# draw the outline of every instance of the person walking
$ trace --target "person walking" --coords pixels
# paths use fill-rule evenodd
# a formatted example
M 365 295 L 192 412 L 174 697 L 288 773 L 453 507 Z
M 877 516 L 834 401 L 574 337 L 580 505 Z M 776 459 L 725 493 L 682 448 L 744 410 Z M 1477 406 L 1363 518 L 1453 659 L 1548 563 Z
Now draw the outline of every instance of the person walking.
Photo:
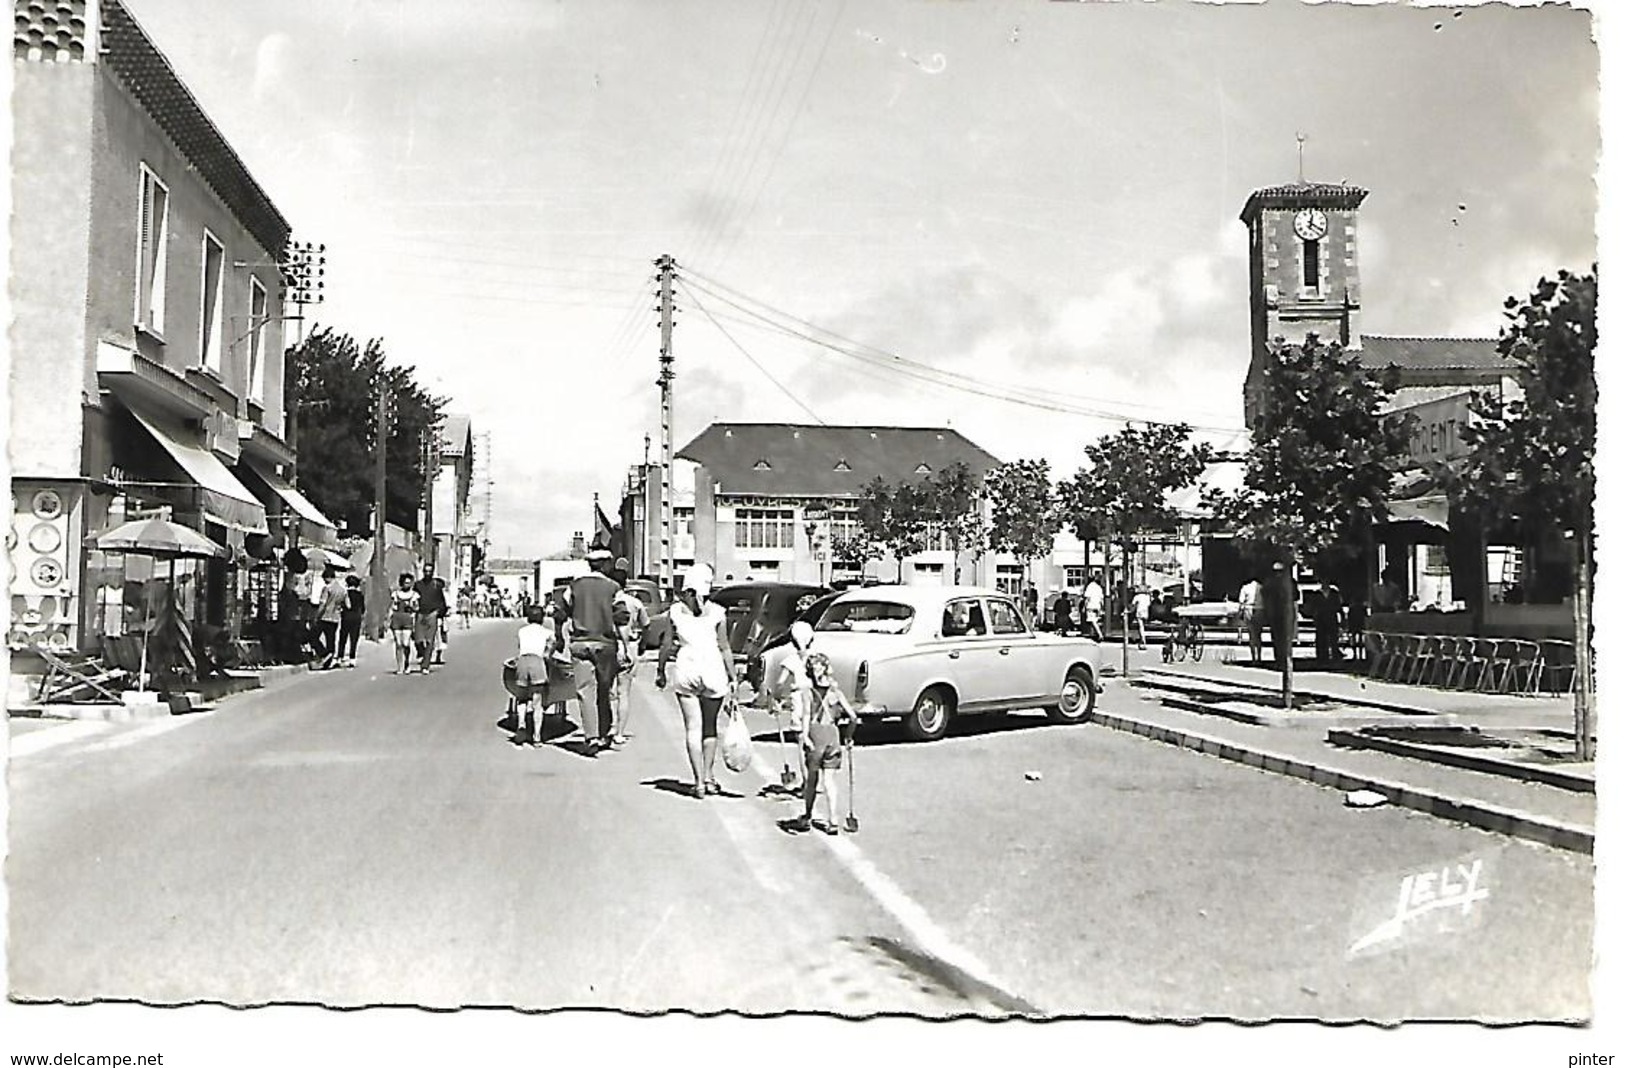
M 628 728 L 631 705 L 629 689 L 636 663 L 642 635 L 649 621 L 647 608 L 640 599 L 625 589 L 629 564 L 624 557 L 614 560 L 612 576 L 620 588 L 614 596 L 617 608 L 627 613 L 627 624 L 618 627 L 617 671 L 612 734 L 612 746 L 625 746 L 631 733 Z
M 393 674 L 405 674 L 409 672 L 412 658 L 414 630 L 418 603 L 418 597 L 413 576 L 409 573 L 401 573 L 397 587 L 391 594 L 391 607 L 389 627 L 394 647 L 396 666 Z
M 856 726 L 859 717 L 834 679 L 829 659 L 824 653 L 813 652 L 806 659 L 805 668 L 809 686 L 795 693 L 798 735 L 803 753 L 803 815 L 780 822 L 781 829 L 794 834 L 816 828 L 831 836 L 840 834 L 838 810 L 838 776 L 822 773 L 839 771 L 842 766 L 841 742 Z M 829 818 L 827 823 L 815 824 L 813 816 L 820 785 L 824 786 Z
M 586 754 L 593 757 L 605 749 L 616 748 L 613 732 L 616 715 L 615 679 L 618 672 L 619 627 L 627 622 L 625 609 L 617 605 L 615 597 L 621 587 L 608 574 L 612 557 L 607 549 L 595 549 L 586 554 L 590 573 L 572 580 L 566 593 L 572 634 L 570 648 L 578 697 L 580 701 Z
M 1066 637 L 1072 630 L 1073 614 L 1072 602 L 1064 588 L 1057 596 L 1053 608 L 1053 628 L 1056 633 Z
M 1261 583 L 1255 575 L 1241 587 L 1238 596 L 1238 641 L 1246 641 L 1250 650 L 1252 663 L 1258 663 L 1261 657 L 1262 633 L 1263 619 L 1261 602 Z
M 344 591 L 345 600 L 341 611 L 337 655 L 338 666 L 354 668 L 366 605 L 366 600 L 359 575 L 352 574 L 346 577 Z
M 343 613 L 347 599 L 347 589 L 337 578 L 337 569 L 328 564 L 324 571 L 317 611 L 317 620 L 321 655 L 320 666 L 324 669 L 335 667 L 338 657 L 338 638 Z
M 1143 651 L 1147 648 L 1145 628 L 1149 620 L 1152 598 L 1148 590 L 1144 587 L 1137 587 L 1131 602 L 1131 611 L 1133 624 L 1138 634 L 1138 648 Z
M 709 600 L 713 573 L 709 566 L 697 563 L 685 572 L 683 587 L 668 614 L 670 624 L 664 632 L 656 673 L 656 688 L 667 687 L 667 662 L 673 662 L 671 682 L 684 727 L 685 745 L 693 777 L 690 795 L 699 799 L 721 792 L 713 774 L 717 748 L 718 718 L 724 699 L 731 693 L 737 678 L 726 630 L 726 613 L 721 605 Z
M 433 580 L 438 592 L 441 606 L 437 622 L 432 662 L 437 666 L 445 664 L 445 654 L 449 641 L 449 617 L 452 610 L 452 600 L 448 597 L 445 579 L 436 575 Z
M 1083 594 L 1084 631 L 1097 642 L 1104 641 L 1102 624 L 1105 608 L 1105 599 L 1104 590 L 1099 580 L 1098 572 L 1091 572 Z
M 517 654 L 515 660 L 515 685 L 518 692 L 523 694 L 516 705 L 516 740 L 522 743 L 544 744 L 544 711 L 550 699 L 548 692 L 548 661 L 555 651 L 556 631 L 551 625 L 544 608 L 532 607 L 527 616 L 527 621 L 517 632 Z
M 444 610 L 444 598 L 432 575 L 426 575 L 416 583 L 417 604 L 413 623 L 412 638 L 419 663 L 419 672 L 425 674 L 431 673 L 441 616 Z

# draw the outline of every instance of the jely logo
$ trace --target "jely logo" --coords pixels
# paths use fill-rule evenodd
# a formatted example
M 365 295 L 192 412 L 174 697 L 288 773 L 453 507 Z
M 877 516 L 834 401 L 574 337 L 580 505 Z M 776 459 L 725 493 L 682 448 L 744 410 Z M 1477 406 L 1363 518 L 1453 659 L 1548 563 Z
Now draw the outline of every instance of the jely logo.
M 1367 933 L 1353 942 L 1348 951 L 1351 956 L 1380 945 L 1397 941 L 1410 932 L 1459 929 L 1476 918 L 1474 905 L 1489 898 L 1489 888 L 1481 884 L 1485 871 L 1484 858 L 1478 857 L 1469 861 L 1447 864 L 1435 869 L 1404 875 L 1400 881 L 1397 897 L 1392 899 L 1392 912 Z

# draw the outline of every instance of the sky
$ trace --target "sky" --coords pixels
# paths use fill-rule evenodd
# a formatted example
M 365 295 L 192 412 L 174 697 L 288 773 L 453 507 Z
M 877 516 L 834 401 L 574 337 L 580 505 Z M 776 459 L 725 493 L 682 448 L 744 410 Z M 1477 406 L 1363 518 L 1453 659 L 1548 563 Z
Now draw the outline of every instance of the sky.
M 1361 215 L 1363 330 L 1377 334 L 1495 336 L 1506 296 L 1527 294 L 1541 276 L 1597 260 L 1598 57 L 1589 12 L 1562 7 L 1141 4 L 848 0 L 506 2 L 126 0 L 293 227 L 297 238 L 327 245 L 327 297 L 314 322 L 371 339 L 491 437 L 491 552 L 532 557 L 566 548 L 572 531 L 590 531 L 594 492 L 612 513 L 628 468 L 659 443 L 654 258 L 669 253 L 679 264 L 674 440 L 679 448 L 714 420 L 953 426 L 1003 460 L 1045 457 L 1059 476 L 1077 470 L 1086 443 L 1134 418 L 1190 422 L 1216 441 L 1241 427 L 1241 389 L 1249 354 L 1245 229 L 1237 217 L 1251 190 L 1299 178 L 1317 181 L 1346 181 L 1371 190 Z M 1064 413 L 929 384 L 763 324 L 748 308 L 796 331 L 1052 398 Z

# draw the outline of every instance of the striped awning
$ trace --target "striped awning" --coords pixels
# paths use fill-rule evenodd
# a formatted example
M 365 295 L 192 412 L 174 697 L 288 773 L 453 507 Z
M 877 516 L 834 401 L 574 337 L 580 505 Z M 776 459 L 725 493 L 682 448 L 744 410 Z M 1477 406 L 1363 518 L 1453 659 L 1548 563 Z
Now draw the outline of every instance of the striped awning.
M 212 452 L 200 446 L 184 441 L 179 431 L 169 429 L 158 421 L 132 408 L 130 413 L 176 463 L 197 485 L 201 512 L 206 520 L 247 533 L 269 533 L 264 507 Z
M 337 539 L 337 527 L 316 505 L 274 471 L 271 467 L 252 458 L 245 457 L 243 465 L 274 494 L 281 498 L 299 520 L 302 541 L 319 546 L 333 546 Z

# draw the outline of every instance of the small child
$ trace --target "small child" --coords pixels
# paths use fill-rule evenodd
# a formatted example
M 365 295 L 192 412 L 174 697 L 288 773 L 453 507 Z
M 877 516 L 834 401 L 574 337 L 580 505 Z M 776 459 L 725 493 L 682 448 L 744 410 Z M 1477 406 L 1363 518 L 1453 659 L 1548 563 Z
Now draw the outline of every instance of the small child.
M 792 693 L 797 705 L 797 723 L 803 754 L 805 771 L 803 791 L 804 812 L 801 817 L 780 822 L 781 827 L 788 832 L 804 832 L 815 826 L 812 817 L 820 781 L 823 779 L 830 820 L 818 828 L 831 835 L 839 834 L 837 781 L 835 776 L 823 777 L 822 771 L 838 771 L 842 765 L 842 734 L 855 728 L 858 716 L 835 682 L 827 654 L 814 652 L 804 658 L 808 687 Z
M 538 744 L 542 741 L 543 727 L 536 714 L 537 698 L 542 698 L 545 707 L 548 678 L 547 658 L 553 653 L 556 638 L 554 629 L 548 624 L 541 609 L 533 607 L 527 612 L 527 622 L 517 633 L 518 654 L 515 661 L 515 683 L 518 690 L 526 695 L 516 710 L 518 721 L 517 727 L 520 740 L 533 740 Z

